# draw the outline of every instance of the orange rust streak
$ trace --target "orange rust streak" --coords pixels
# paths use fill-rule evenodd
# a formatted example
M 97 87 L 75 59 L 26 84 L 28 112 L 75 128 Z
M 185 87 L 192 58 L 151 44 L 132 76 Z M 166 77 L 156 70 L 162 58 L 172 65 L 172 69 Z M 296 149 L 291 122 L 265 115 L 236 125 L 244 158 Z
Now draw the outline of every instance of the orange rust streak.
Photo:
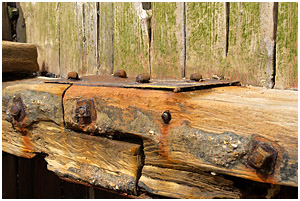
M 31 140 L 32 139 L 27 136 L 23 136 L 22 139 L 23 146 L 22 149 L 22 157 L 28 158 L 28 153 L 32 153 L 34 152 L 33 145 L 31 141 Z M 33 157 L 32 155 L 31 159 Z

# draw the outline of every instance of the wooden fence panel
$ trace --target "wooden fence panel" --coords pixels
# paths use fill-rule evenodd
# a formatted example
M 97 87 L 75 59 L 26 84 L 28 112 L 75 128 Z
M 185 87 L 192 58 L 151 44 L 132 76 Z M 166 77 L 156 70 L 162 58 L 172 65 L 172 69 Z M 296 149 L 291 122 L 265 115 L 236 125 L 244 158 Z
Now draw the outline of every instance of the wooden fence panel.
M 142 19 L 140 19 L 142 14 L 142 7 L 141 3 L 121 2 L 114 3 L 113 11 L 114 15 L 114 34 L 113 39 L 114 51 L 113 55 L 114 59 L 113 70 L 123 69 L 127 72 L 127 76 L 134 77 L 141 73 L 145 73 L 149 72 L 148 51 L 148 38 L 145 34 L 145 26 L 143 26 Z
M 183 71 L 184 60 L 183 37 L 183 3 L 172 3 L 154 2 L 152 8 L 153 16 L 151 22 L 152 35 L 151 48 L 151 74 L 153 77 L 164 78 L 182 78 L 184 74 Z
M 280 2 L 278 6 L 278 23 L 277 27 L 276 50 L 276 73 L 275 88 L 281 88 L 279 89 L 290 88 L 298 88 L 298 2 Z
M 202 74 L 205 77 L 211 77 L 213 74 L 222 73 L 222 68 L 226 55 L 226 12 L 225 3 L 201 2 L 191 2 L 187 3 L 186 20 L 187 21 L 186 28 L 187 35 L 186 42 L 187 46 L 186 63 L 186 77 L 189 78 L 190 74 L 198 72 Z

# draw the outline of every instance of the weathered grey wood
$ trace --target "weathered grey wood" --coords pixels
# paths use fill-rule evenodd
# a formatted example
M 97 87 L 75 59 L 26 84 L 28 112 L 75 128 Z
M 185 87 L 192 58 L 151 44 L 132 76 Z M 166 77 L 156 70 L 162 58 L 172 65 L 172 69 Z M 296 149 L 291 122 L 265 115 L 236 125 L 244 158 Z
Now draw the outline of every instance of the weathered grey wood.
M 2 41 L 2 72 L 6 73 L 9 72 L 14 72 L 18 73 L 23 72 L 34 72 L 39 70 L 39 67 L 37 61 L 38 54 L 37 53 L 37 49 L 35 45 L 26 43 L 20 43 L 14 42 Z
M 109 74 L 109 75 L 113 73 L 113 55 L 114 51 L 113 44 L 113 32 L 114 28 L 113 9 L 113 3 L 111 2 L 99 2 L 99 20 L 98 35 L 99 39 L 98 44 L 98 53 L 99 57 L 98 62 L 99 62 L 98 67 L 98 74 L 102 75 L 103 74 Z
M 295 2 L 291 3 L 284 2 L 280 2 L 278 5 L 278 19 L 276 39 L 276 71 L 275 88 L 283 89 L 288 88 L 298 88 L 298 3 Z

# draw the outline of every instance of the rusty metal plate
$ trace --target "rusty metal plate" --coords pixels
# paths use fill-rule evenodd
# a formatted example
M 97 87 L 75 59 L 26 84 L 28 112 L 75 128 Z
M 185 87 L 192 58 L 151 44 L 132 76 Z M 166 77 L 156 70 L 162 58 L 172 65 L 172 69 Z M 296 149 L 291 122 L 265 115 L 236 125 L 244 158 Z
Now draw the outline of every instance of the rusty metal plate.
M 131 88 L 146 89 L 150 89 L 172 91 L 177 92 L 190 91 L 209 88 L 216 87 L 236 85 L 240 85 L 240 81 L 224 80 L 206 79 L 200 82 L 193 81 L 186 79 L 151 79 L 149 83 L 142 83 L 136 82 L 135 78 L 120 78 L 112 76 L 103 76 L 96 75 L 92 76 L 85 76 L 78 80 L 70 80 L 62 78 L 63 79 L 48 80 L 44 83 L 54 83 L 69 84 L 85 86 L 89 86 L 112 87 Z

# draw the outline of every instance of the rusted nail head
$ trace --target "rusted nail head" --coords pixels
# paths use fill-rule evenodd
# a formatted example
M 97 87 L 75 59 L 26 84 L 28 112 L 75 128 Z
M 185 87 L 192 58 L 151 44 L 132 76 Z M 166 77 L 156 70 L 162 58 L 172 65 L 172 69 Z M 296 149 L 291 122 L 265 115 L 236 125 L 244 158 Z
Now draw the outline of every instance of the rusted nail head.
M 150 79 L 150 75 L 148 74 L 140 74 L 136 77 L 136 81 L 142 83 L 148 83 Z
M 12 106 L 10 111 L 11 115 L 15 117 L 18 116 L 21 111 L 20 105 L 18 103 Z
M 118 70 L 114 72 L 114 76 L 117 77 L 123 78 L 127 78 L 127 74 L 126 74 L 125 70 L 121 69 L 122 70 Z
M 78 73 L 76 72 L 69 72 L 68 75 L 68 79 L 73 79 L 77 80 L 79 77 L 78 78 Z
M 168 124 L 170 122 L 171 118 L 171 114 L 168 109 L 167 111 L 166 109 L 166 112 L 165 110 L 161 116 L 165 124 Z
M 198 73 L 193 73 L 195 74 L 191 74 L 190 79 L 191 80 L 198 81 L 202 79 L 202 75 Z

